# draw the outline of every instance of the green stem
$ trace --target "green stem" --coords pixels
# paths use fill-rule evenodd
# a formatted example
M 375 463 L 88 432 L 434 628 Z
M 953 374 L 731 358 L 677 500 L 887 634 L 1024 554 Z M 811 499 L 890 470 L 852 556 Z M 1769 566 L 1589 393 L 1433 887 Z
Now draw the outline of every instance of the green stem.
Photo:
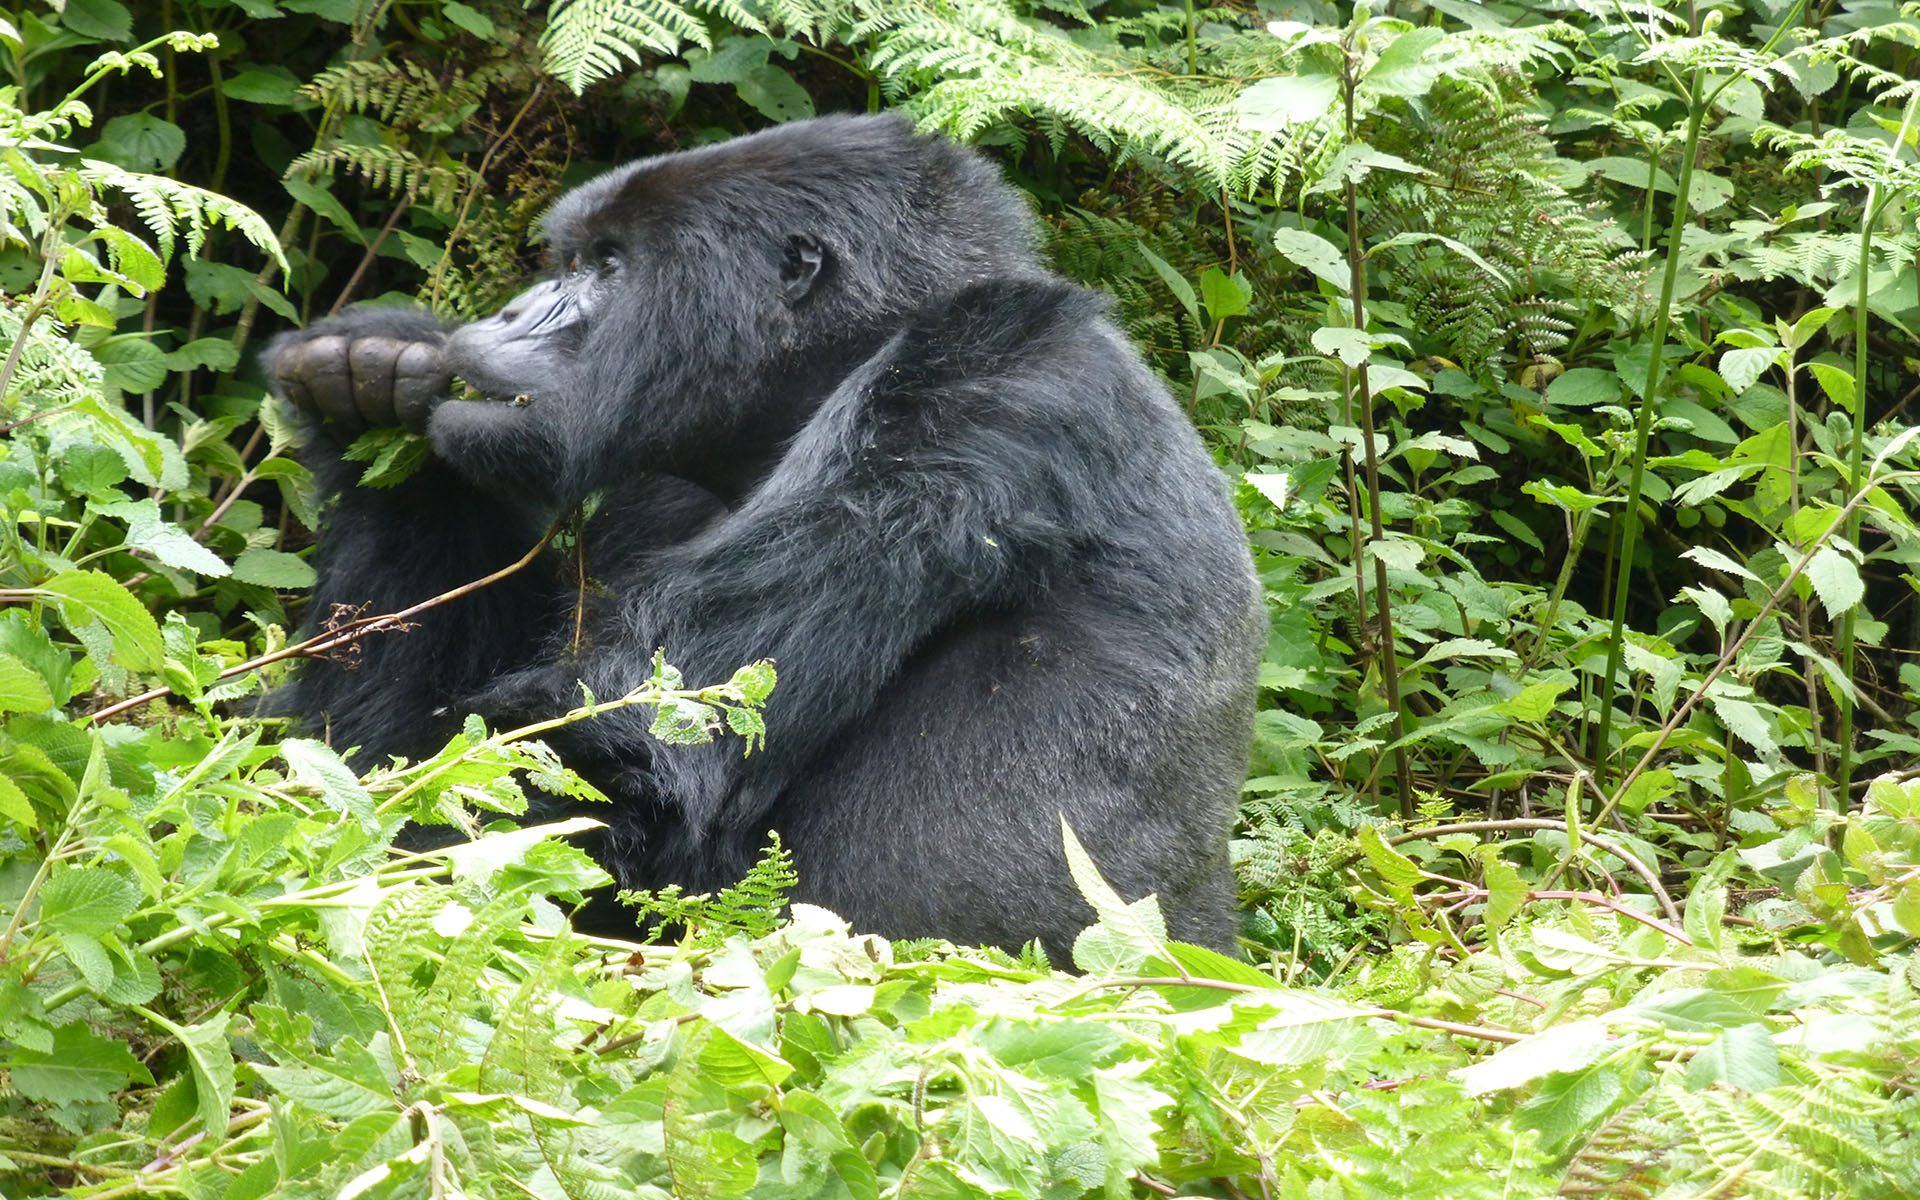
M 1681 242 L 1689 213 L 1688 195 L 1702 128 L 1709 108 L 1702 96 L 1701 78 L 1696 71 L 1688 86 L 1686 136 L 1682 151 L 1660 295 L 1650 336 L 1650 350 L 1645 384 L 1637 416 L 1631 470 L 1620 527 L 1619 548 L 1614 564 L 1614 585 L 1606 667 L 1598 687 L 1599 729 L 1594 751 L 1596 778 L 1601 790 L 1606 790 L 1615 685 L 1623 656 L 1625 618 L 1635 554 L 1641 530 L 1639 512 L 1652 425 L 1681 254 Z
M 1374 552 L 1375 598 L 1378 608 L 1377 654 L 1387 705 L 1392 716 L 1393 752 L 1399 794 L 1398 807 L 1402 819 L 1412 820 L 1416 811 L 1401 698 L 1396 637 L 1385 560 Z M 1364 546 L 1355 542 L 1356 570 L 1360 554 L 1384 542 L 1379 466 L 1367 361 L 1347 371 L 1347 386 L 1361 422 L 1367 491 L 1370 539 Z M 1349 178 L 1344 189 L 1350 298 L 1354 328 L 1364 336 L 1366 327 L 1365 249 L 1358 222 L 1356 185 Z M 1344 77 L 1345 128 L 1349 145 L 1357 138 L 1355 99 L 1358 83 L 1353 52 L 1349 51 Z
M 1868 261 L 1873 227 L 1893 195 L 1877 180 L 1870 190 L 1861 225 L 1856 272 L 1854 351 L 1854 399 L 1848 477 L 1851 493 L 1856 496 L 1863 490 L 1864 435 L 1867 423 L 1866 396 L 1868 298 Z M 1833 779 L 1836 810 L 1845 815 L 1849 805 L 1852 764 L 1854 703 L 1844 692 L 1838 696 L 1838 757 Z M 1838 649 L 1842 674 L 1849 680 L 1854 680 L 1856 606 L 1843 614 L 1838 633 Z M 1895 162 L 1920 112 L 1920 95 L 1909 98 L 1898 135 L 1889 150 L 1889 165 Z M 1858 546 L 1862 516 L 1857 505 L 1847 520 L 1846 535 L 1849 545 Z

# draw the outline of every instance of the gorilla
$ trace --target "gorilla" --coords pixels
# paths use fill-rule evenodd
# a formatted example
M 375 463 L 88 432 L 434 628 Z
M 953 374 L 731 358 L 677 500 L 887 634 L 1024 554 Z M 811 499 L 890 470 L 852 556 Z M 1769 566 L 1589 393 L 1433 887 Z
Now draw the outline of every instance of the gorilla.
M 276 340 L 269 361 L 277 392 L 331 436 L 308 436 L 307 457 L 332 505 L 318 532 L 315 615 L 341 604 L 389 612 L 481 577 L 525 555 L 559 514 L 592 498 L 576 545 L 363 643 L 356 662 L 308 662 L 279 696 L 279 707 L 370 761 L 433 753 L 472 711 L 500 724 L 548 717 L 645 683 L 657 647 L 694 683 L 718 682 L 755 659 L 777 662 L 764 748 L 666 746 L 650 740 L 645 708 L 610 711 L 550 735 L 556 752 L 615 802 L 581 809 L 607 823 L 591 850 L 623 887 L 711 891 L 738 880 L 777 830 L 801 879 L 793 898 L 833 909 L 865 932 L 1015 947 L 1039 937 L 1057 962 L 1092 915 L 1065 869 L 1062 814 L 1123 897 L 1157 894 L 1173 937 L 1226 949 L 1236 929 L 1227 842 L 1247 761 L 1264 612 L 1245 539 L 1216 464 L 1094 296 L 1042 268 L 1025 197 L 979 155 L 885 115 L 818 118 L 614 169 L 559 199 L 543 223 L 553 271 L 493 317 L 452 329 L 421 312 L 363 306 Z M 371 425 L 423 429 L 432 458 L 400 487 L 362 488 L 338 446 Z

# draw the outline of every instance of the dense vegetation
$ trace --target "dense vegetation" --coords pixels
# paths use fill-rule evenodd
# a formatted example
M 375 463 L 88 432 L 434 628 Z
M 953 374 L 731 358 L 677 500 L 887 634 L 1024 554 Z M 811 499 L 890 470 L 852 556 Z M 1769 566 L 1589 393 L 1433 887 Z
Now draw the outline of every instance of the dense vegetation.
M 1920 7 L 1891 0 L 1184 2 L 1039 0 L 565 0 L 540 13 L 503 0 L 74 0 L 0 10 L 0 508 L 0 1066 L 0 1196 L 625 1196 L 1901 1197 L 1920 1193 L 1920 529 L 1920 293 Z M 1076 860 L 1098 918 L 1066 974 L 1038 958 L 861 937 L 818 909 L 771 917 L 791 876 L 777 846 L 734 892 L 640 898 L 683 933 L 645 948 L 570 936 L 557 906 L 604 877 L 554 829 L 500 825 L 452 850 L 393 853 L 396 829 L 468 806 L 483 822 L 524 809 L 526 787 L 586 792 L 526 730 L 469 727 L 439 757 L 359 775 L 328 746 L 245 715 L 288 660 L 382 634 L 370 618 L 292 647 L 315 512 L 251 357 L 265 331 L 384 295 L 467 316 L 497 305 L 538 265 L 528 229 L 558 190 L 612 162 L 827 110 L 884 107 L 992 149 L 1036 201 L 1059 269 L 1106 291 L 1232 476 L 1271 602 L 1273 631 L 1238 851 L 1247 963 L 1167 942 L 1151 899 L 1127 906 Z M 765 675 L 684 682 L 663 662 L 644 693 L 669 740 L 756 734 Z M 378 431 L 361 444 L 374 483 L 417 462 L 419 441 Z

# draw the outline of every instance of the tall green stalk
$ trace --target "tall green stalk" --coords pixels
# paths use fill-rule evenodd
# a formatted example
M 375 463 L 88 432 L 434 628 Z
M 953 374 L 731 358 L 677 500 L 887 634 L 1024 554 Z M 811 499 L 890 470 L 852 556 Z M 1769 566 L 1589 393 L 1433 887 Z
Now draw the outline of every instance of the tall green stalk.
M 1688 196 L 1701 132 L 1711 104 L 1703 98 L 1700 72 L 1694 71 L 1688 83 L 1686 136 L 1682 152 L 1660 295 L 1650 338 L 1648 369 L 1636 421 L 1634 450 L 1618 545 L 1606 667 L 1597 692 L 1600 712 L 1597 744 L 1594 750 L 1599 792 L 1607 789 L 1614 688 L 1623 658 L 1625 618 L 1635 554 L 1641 530 L 1639 512 L 1652 423 L 1664 361 L 1664 354 L 1679 266 L 1681 240 L 1689 213 Z
M 1864 435 L 1867 423 L 1866 398 L 1868 295 L 1868 263 L 1873 227 L 1896 193 L 1886 188 L 1884 180 L 1872 183 L 1862 217 L 1856 271 L 1854 350 L 1854 399 L 1848 477 L 1849 495 L 1857 495 L 1863 486 Z M 1836 809 L 1844 814 L 1849 808 L 1852 760 L 1854 704 L 1844 691 L 1838 697 L 1838 757 L 1833 781 Z M 1837 639 L 1842 674 L 1849 680 L 1854 679 L 1856 605 L 1842 616 Z M 1896 160 L 1920 113 L 1920 94 L 1909 98 L 1899 131 L 1889 152 L 1889 163 Z M 1858 546 L 1862 514 L 1856 506 L 1847 520 L 1846 533 L 1849 544 Z

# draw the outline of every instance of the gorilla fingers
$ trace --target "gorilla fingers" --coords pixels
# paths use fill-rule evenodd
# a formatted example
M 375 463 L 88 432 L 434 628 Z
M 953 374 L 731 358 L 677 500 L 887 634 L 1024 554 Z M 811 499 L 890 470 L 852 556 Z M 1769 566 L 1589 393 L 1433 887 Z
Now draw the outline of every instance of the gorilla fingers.
M 281 336 L 269 352 L 276 389 L 298 408 L 317 414 L 346 435 L 356 435 L 366 429 L 399 425 L 423 433 L 433 409 L 448 396 L 452 377 L 444 362 L 445 329 L 435 320 L 421 313 L 367 308 L 328 321 L 304 333 Z

